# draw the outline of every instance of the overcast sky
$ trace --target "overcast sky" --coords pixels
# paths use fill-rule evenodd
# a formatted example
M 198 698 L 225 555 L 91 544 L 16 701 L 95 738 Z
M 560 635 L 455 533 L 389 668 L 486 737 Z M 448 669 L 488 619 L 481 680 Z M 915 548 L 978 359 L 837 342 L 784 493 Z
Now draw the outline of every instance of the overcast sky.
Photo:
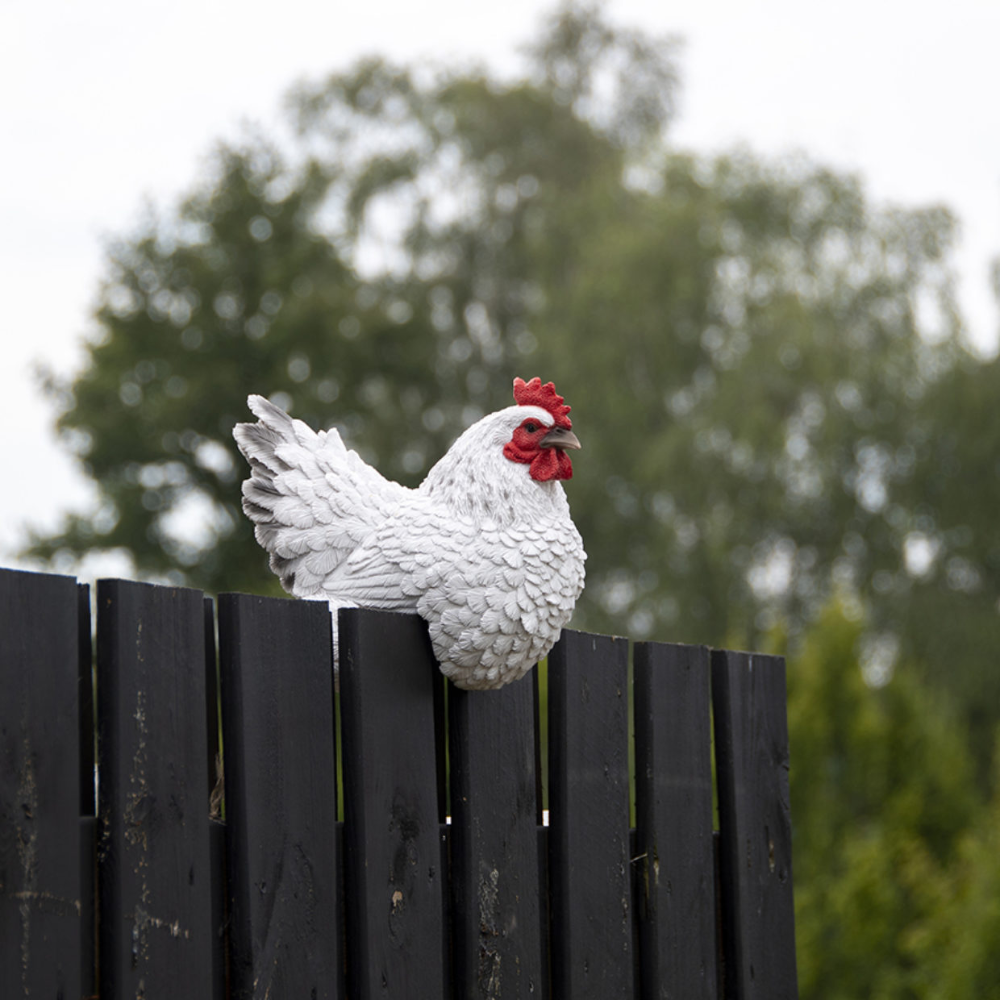
M 11 566 L 26 523 L 53 528 L 62 509 L 85 507 L 92 493 L 53 439 L 52 415 L 31 374 L 39 361 L 62 373 L 74 371 L 100 279 L 105 239 L 131 230 L 147 202 L 168 211 L 196 179 L 215 137 L 237 135 L 243 122 L 275 123 L 282 95 L 293 81 L 345 68 L 358 56 L 378 52 L 402 61 L 483 62 L 509 76 L 521 66 L 517 46 L 531 39 L 548 4 L 518 0 L 478 4 L 456 0 L 367 0 L 363 3 L 241 0 L 0 0 L 0 365 L 6 375 L 0 408 L 4 479 L 0 492 L 0 565 Z M 707 152 L 743 144 L 770 158 L 795 152 L 861 175 L 874 199 L 907 205 L 948 204 L 962 220 L 962 242 L 955 259 L 970 339 L 986 351 L 993 351 L 1000 322 L 989 284 L 989 263 L 1000 251 L 1000 4 L 993 0 L 848 0 L 820 5 L 794 0 L 611 0 L 606 7 L 615 22 L 682 37 L 680 114 L 672 135 L 676 145 Z

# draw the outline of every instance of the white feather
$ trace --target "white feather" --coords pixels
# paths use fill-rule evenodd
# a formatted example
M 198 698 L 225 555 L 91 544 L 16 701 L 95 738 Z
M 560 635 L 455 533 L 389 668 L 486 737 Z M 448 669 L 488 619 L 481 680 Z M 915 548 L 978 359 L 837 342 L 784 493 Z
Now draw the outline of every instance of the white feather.
M 514 406 L 485 417 L 464 432 L 415 491 L 388 480 L 346 448 L 335 429 L 317 433 L 261 397 L 252 395 L 248 402 L 259 423 L 237 425 L 233 434 L 252 468 L 243 487 L 244 509 L 255 524 L 255 534 L 286 590 L 299 597 L 328 600 L 332 608 L 360 606 L 418 613 L 425 619 L 441 670 L 462 688 L 498 687 L 522 676 L 551 649 L 569 618 L 584 584 L 584 550 L 560 482 L 532 480 L 528 465 L 511 461 L 502 454 L 516 427 L 529 417 L 552 427 L 553 416 L 539 407 Z

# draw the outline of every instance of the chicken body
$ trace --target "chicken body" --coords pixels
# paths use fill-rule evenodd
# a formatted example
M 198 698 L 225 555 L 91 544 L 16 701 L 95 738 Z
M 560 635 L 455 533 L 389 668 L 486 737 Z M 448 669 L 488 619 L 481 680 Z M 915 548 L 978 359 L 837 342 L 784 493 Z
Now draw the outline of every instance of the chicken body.
M 243 486 L 244 510 L 255 523 L 255 534 L 286 590 L 298 597 L 328 600 L 332 610 L 352 606 L 418 613 L 425 619 L 441 671 L 463 688 L 496 688 L 523 676 L 556 642 L 583 588 L 585 553 L 560 480 L 572 474 L 567 448 L 579 448 L 560 396 L 536 379 L 527 384 L 515 381 L 515 398 L 530 401 L 488 415 L 465 431 L 415 490 L 388 480 L 346 448 L 335 428 L 318 434 L 259 395 L 248 398 L 258 423 L 237 425 L 233 433 L 252 470 Z

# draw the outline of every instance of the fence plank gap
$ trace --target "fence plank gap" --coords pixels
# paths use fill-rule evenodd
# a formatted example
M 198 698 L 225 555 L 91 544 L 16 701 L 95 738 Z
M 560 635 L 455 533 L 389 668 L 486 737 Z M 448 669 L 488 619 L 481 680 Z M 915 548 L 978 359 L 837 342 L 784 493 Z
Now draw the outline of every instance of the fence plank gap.
M 339 900 L 337 896 L 336 776 L 330 617 L 325 603 L 225 594 L 218 596 L 226 819 L 226 861 L 231 997 L 289 996 L 331 1000 L 343 995 L 339 941 Z
M 205 596 L 203 603 L 205 660 L 205 705 L 207 741 L 206 750 L 207 779 L 209 791 L 209 814 L 215 819 L 223 818 L 223 791 L 221 749 L 218 658 L 215 618 L 215 606 L 212 598 Z
M 81 995 L 81 922 L 84 903 L 81 891 L 79 720 L 78 697 L 78 596 L 73 578 L 0 569 L 0 817 L 0 997 Z
M 206 595 L 203 601 L 205 666 L 206 752 L 210 846 L 213 997 L 222 1000 L 227 997 L 227 925 L 225 861 L 224 793 L 219 692 L 219 673 L 214 601 Z
M 791 1000 L 798 996 L 794 940 L 794 914 L 792 894 L 791 835 L 788 777 L 789 762 L 784 659 L 780 657 L 716 650 L 712 654 L 712 691 L 720 829 L 720 884 L 727 995 L 745 1000 L 756 997 L 768 1000 Z
M 548 679 L 549 751 L 549 875 L 551 914 L 552 987 L 554 1000 L 608 1000 L 633 997 L 629 825 L 628 694 L 628 640 L 565 630 L 549 657 Z

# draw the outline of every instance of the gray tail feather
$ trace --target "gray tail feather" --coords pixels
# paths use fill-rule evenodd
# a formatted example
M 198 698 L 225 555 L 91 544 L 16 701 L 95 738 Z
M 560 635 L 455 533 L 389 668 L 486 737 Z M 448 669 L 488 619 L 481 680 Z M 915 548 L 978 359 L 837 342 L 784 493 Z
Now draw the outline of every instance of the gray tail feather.
M 271 568 L 279 577 L 284 588 L 291 593 L 296 574 L 291 569 L 291 560 L 280 556 L 273 550 L 281 526 L 274 519 L 274 505 L 282 495 L 274 484 L 275 476 L 289 469 L 288 465 L 278 457 L 276 449 L 283 443 L 296 440 L 292 417 L 263 397 L 252 395 L 247 398 L 250 409 L 259 418 L 259 422 L 235 424 L 233 435 L 240 450 L 251 465 L 251 476 L 244 482 L 242 506 L 245 513 L 254 524 L 257 541 L 269 553 Z
M 281 443 L 296 440 L 292 417 L 260 395 L 252 395 L 247 398 L 250 409 L 260 420 L 255 423 L 237 423 L 233 430 L 233 435 L 240 450 L 248 460 L 254 472 L 268 470 L 272 476 L 287 470 L 288 466 L 277 457 L 276 449 Z

